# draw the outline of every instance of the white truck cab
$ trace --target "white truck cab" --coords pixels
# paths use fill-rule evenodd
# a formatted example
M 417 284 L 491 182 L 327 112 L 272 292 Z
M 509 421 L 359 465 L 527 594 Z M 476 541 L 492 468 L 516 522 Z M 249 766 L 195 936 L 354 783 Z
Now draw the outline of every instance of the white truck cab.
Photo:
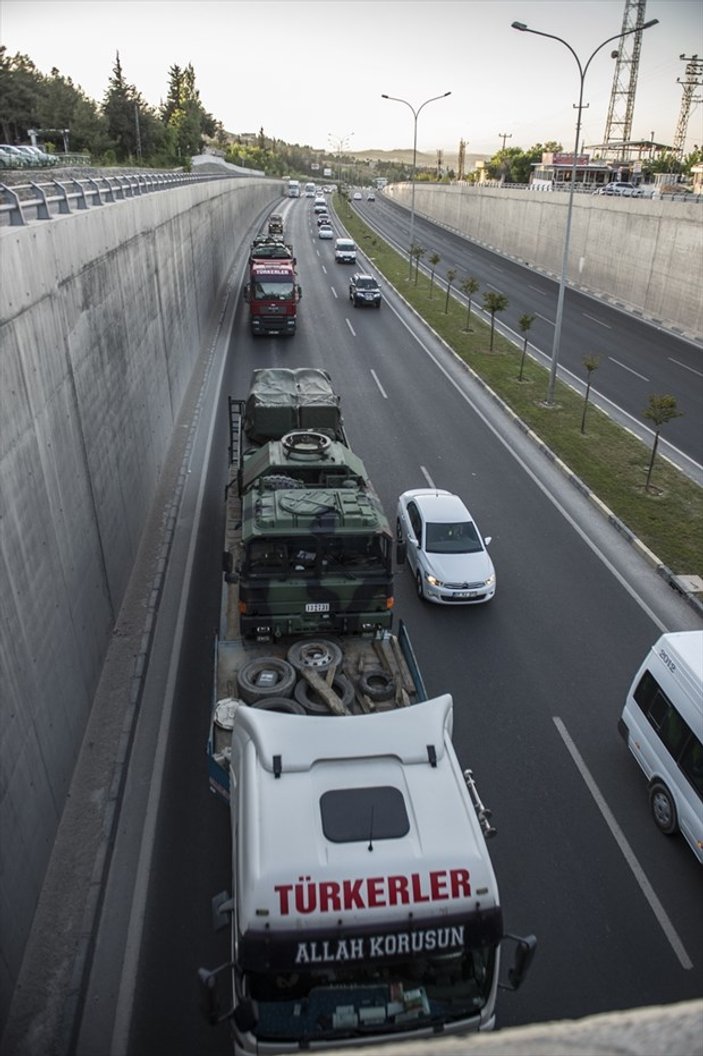
M 505 937 L 498 888 L 484 837 L 493 833 L 469 771 L 463 775 L 451 742 L 452 698 L 447 694 L 403 708 L 367 716 L 305 717 L 240 705 L 233 716 L 230 780 L 234 897 L 219 896 L 218 908 L 232 918 L 232 1020 L 236 1053 L 279 1053 L 303 1045 L 315 1047 L 377 1042 L 388 1035 L 429 1036 L 440 1027 L 446 1033 L 493 1028 L 501 945 Z M 519 940 L 512 986 L 518 986 L 534 951 L 534 939 Z

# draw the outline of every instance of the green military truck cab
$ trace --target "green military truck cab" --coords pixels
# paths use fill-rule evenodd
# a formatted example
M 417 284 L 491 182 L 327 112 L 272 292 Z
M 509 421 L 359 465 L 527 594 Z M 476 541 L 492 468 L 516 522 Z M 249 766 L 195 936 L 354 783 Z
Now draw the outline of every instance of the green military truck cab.
M 393 533 L 362 461 L 349 449 L 338 398 L 327 372 L 316 368 L 269 368 L 255 371 L 246 400 L 230 400 L 230 449 L 231 477 L 228 489 L 226 572 L 229 589 L 236 590 L 241 636 L 266 641 L 292 635 L 328 633 L 371 635 L 391 628 L 393 600 Z

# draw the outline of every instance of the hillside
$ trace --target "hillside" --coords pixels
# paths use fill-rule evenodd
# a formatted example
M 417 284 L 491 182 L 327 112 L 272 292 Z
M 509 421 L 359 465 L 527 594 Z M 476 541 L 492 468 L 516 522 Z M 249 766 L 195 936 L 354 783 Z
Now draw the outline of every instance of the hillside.
M 412 164 L 413 152 L 411 148 L 400 148 L 392 150 L 379 150 L 373 149 L 346 151 L 344 156 L 362 161 L 369 160 Z M 417 168 L 433 168 L 437 162 L 437 153 L 418 151 L 416 160 Z M 489 159 L 491 155 L 472 153 L 467 151 L 465 155 L 465 171 L 473 170 L 477 161 Z M 445 167 L 456 169 L 458 165 L 458 150 L 444 151 L 442 160 Z

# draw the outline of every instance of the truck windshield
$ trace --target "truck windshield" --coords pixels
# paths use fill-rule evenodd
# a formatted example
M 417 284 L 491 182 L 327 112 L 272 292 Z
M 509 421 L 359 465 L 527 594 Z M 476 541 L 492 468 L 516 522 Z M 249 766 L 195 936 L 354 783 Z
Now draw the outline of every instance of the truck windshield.
M 419 958 L 384 966 L 356 963 L 346 970 L 338 967 L 328 971 L 272 974 L 246 973 L 245 978 L 249 996 L 257 1002 L 259 1020 L 255 1031 L 258 1041 L 294 1042 L 391 1033 L 454 1021 L 475 1020 L 491 999 L 493 977 L 495 969 L 495 948 L 486 946 L 430 958 Z
M 257 281 L 254 285 L 255 299 L 287 301 L 294 299 L 294 283 L 286 281 L 282 282 L 276 281 Z
M 246 569 L 251 575 L 275 578 L 287 577 L 318 578 L 322 576 L 353 575 L 375 571 L 384 572 L 388 571 L 391 556 L 389 541 L 384 537 L 376 535 L 352 536 L 334 536 L 279 538 L 274 540 L 254 539 L 248 545 L 246 551 Z

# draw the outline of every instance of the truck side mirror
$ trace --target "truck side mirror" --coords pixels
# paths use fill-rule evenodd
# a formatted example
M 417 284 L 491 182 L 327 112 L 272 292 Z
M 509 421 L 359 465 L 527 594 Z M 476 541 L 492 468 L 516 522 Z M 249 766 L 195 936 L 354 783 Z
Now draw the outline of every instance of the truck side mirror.
M 396 542 L 396 562 L 399 564 L 403 564 L 406 559 L 407 549 L 406 544 L 403 540 L 403 542 Z
M 249 302 L 250 298 L 250 288 L 249 284 L 246 284 L 244 288 L 244 298 L 245 302 Z
M 508 984 L 499 984 L 503 989 L 516 990 L 521 986 L 528 972 L 536 951 L 537 941 L 535 935 L 529 935 L 523 938 L 507 934 L 503 938 L 503 942 L 507 939 L 515 942 L 516 946 L 512 966 L 508 971 Z
M 300 285 L 298 285 L 297 288 L 297 296 L 298 300 L 302 300 L 302 289 Z

